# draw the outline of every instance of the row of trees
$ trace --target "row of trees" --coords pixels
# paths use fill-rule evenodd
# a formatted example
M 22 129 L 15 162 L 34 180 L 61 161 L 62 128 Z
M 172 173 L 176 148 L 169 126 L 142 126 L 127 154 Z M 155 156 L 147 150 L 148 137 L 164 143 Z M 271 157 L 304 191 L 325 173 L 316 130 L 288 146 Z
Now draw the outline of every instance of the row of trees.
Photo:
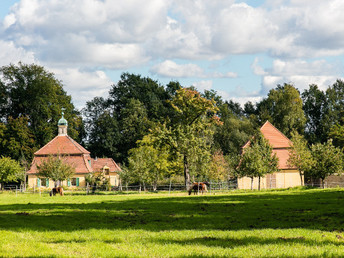
M 0 70 L 0 154 L 18 161 L 26 167 L 30 164 L 34 151 L 43 146 L 56 135 L 56 125 L 60 115 L 61 107 L 65 108 L 65 116 L 69 124 L 69 135 L 85 146 L 95 156 L 111 157 L 125 168 L 122 177 L 130 183 L 155 184 L 160 180 L 181 175 L 187 183 L 194 179 L 227 180 L 239 171 L 235 170 L 241 148 L 253 135 L 257 135 L 258 129 L 267 119 L 288 137 L 297 132 L 304 140 L 307 147 L 326 144 L 329 138 L 334 140 L 330 143 L 337 148 L 344 148 L 344 121 L 342 117 L 344 109 L 344 83 L 338 80 L 324 91 L 320 90 L 316 85 L 312 85 L 301 94 L 294 86 L 289 84 L 279 85 L 274 89 L 270 90 L 266 98 L 255 104 L 248 102 L 242 107 L 233 101 L 225 101 L 214 91 L 205 91 L 201 93 L 192 87 L 184 88 L 178 82 L 172 81 L 165 86 L 149 78 L 123 72 L 119 81 L 110 87 L 108 98 L 96 97 L 88 102 L 82 110 L 76 110 L 71 101 L 71 97 L 64 91 L 62 83 L 41 66 L 21 64 L 4 66 Z

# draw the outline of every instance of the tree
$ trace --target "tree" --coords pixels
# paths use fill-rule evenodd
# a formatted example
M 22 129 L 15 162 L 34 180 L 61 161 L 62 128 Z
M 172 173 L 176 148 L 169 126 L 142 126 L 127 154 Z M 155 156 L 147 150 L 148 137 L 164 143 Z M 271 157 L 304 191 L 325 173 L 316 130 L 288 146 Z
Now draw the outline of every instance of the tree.
M 266 175 L 279 171 L 278 164 L 278 159 L 276 155 L 272 152 L 272 148 L 264 137 L 260 132 L 250 143 L 250 145 L 243 150 L 243 152 L 238 169 L 238 173 L 240 177 L 246 176 L 251 178 L 251 189 L 253 189 L 253 179 L 258 176 L 258 188 L 260 191 L 260 179 Z
M 216 151 L 212 156 L 209 170 L 208 170 L 206 175 L 207 175 L 208 180 L 212 180 L 223 181 L 229 180 L 230 176 L 229 171 L 229 165 L 226 159 L 220 151 Z
M 276 89 L 273 89 L 269 91 L 268 97 L 257 104 L 257 108 L 259 113 L 259 119 L 261 123 L 268 120 L 272 123 L 278 128 L 288 137 L 290 137 L 292 131 L 295 130 L 299 132 L 299 133 L 303 133 L 306 121 L 305 115 L 302 108 L 302 100 L 299 91 L 293 86 L 289 84 L 282 85 L 278 85 Z
M 253 126 L 250 120 L 244 116 L 240 116 L 234 112 L 228 103 L 225 103 L 219 107 L 219 111 L 218 113 L 221 118 L 222 126 L 217 126 L 214 136 L 214 144 L 216 149 L 221 149 L 224 155 L 236 155 L 240 153 L 241 148 L 250 138 L 256 131 Z
M 1 158 L 0 159 L 0 187 L 2 190 L 4 182 L 5 183 L 12 182 L 24 181 L 25 179 L 25 173 L 24 169 L 20 166 L 19 162 L 16 161 L 8 157 L 3 157 Z
M 53 74 L 47 71 L 41 66 L 33 64 L 29 65 L 20 63 L 17 65 L 12 65 L 4 66 L 0 68 L 0 104 L 0 120 L 7 125 L 9 117 L 16 119 L 20 117 L 27 117 L 28 121 L 27 125 L 34 137 L 37 148 L 41 147 L 53 138 L 56 134 L 56 125 L 60 117 L 61 107 L 65 108 L 65 116 L 69 124 L 69 135 L 79 141 L 79 132 L 82 132 L 82 120 L 78 112 L 74 107 L 71 101 L 71 97 L 66 94 L 60 81 L 55 78 Z
M 314 162 L 312 156 L 312 154 L 307 145 L 307 142 L 302 135 L 301 135 L 296 132 L 292 132 L 291 134 L 292 136 L 291 140 L 293 144 L 290 146 L 291 148 L 288 161 L 287 161 L 289 166 L 291 167 L 295 167 L 299 170 L 301 181 L 301 185 L 304 180 L 304 177 L 305 173 L 310 172 Z
M 130 172 L 132 178 L 137 180 L 140 184 L 151 184 L 153 187 L 153 191 L 156 191 L 158 182 L 161 179 L 167 174 L 169 166 L 168 157 L 168 152 L 156 149 L 151 145 L 143 144 L 138 147 L 130 150 L 130 155 L 128 159 L 128 169 Z
M 333 139 L 333 144 L 338 147 L 343 148 L 344 146 L 344 125 L 341 125 L 337 123 L 331 127 L 329 132 L 328 135 L 331 138 L 329 139 Z
M 8 118 L 7 124 L 4 123 L 0 123 L 0 153 L 4 154 L 16 160 L 32 160 L 33 154 L 36 149 L 35 146 L 34 136 L 30 129 L 28 125 L 28 118 L 21 116 L 15 119 L 11 117 Z
M 340 148 L 336 147 L 332 144 L 332 140 L 328 140 L 326 143 L 322 144 L 321 143 L 313 144 L 311 147 L 312 155 L 314 160 L 314 164 L 312 168 L 312 175 L 316 178 L 320 178 L 322 181 L 322 186 L 324 189 L 324 180 L 330 175 L 337 173 L 342 173 L 343 169 L 343 154 Z
M 50 156 L 45 160 L 43 161 L 41 165 L 37 166 L 38 170 L 38 177 L 45 178 L 49 178 L 55 182 L 56 186 L 57 182 L 61 182 L 66 180 L 74 175 L 75 171 L 75 167 L 74 167 L 66 162 L 64 157 L 60 157 Z
M 175 117 L 173 119 L 169 124 L 165 123 L 155 129 L 153 133 L 158 142 L 162 145 L 168 144 L 171 152 L 177 156 L 182 156 L 183 161 L 185 185 L 188 187 L 191 183 L 190 170 L 190 159 L 192 159 L 192 155 L 201 152 L 205 155 L 210 152 L 210 148 L 214 131 L 212 127 L 215 124 L 220 124 L 219 119 L 215 115 L 218 109 L 215 105 L 215 101 L 206 99 L 200 96 L 200 93 L 194 90 L 183 88 L 178 90 L 173 98 L 170 102 L 176 113 Z
M 308 90 L 306 90 L 302 93 L 303 107 L 305 114 L 307 120 L 305 130 L 305 135 L 309 143 L 312 144 L 318 142 L 324 142 L 327 136 L 325 131 L 323 122 L 326 102 L 326 97 L 324 92 L 319 89 L 317 85 L 310 85 Z
M 128 73 L 123 73 L 120 80 L 117 84 L 113 85 L 109 93 L 109 98 L 108 100 L 113 110 L 113 112 L 120 115 L 121 110 L 126 107 L 131 99 L 135 99 L 139 101 L 144 104 L 147 114 L 148 118 L 151 120 L 159 120 L 167 114 L 168 104 L 167 106 L 166 100 L 170 99 L 170 95 L 165 91 L 164 87 L 160 85 L 155 81 L 150 78 Z

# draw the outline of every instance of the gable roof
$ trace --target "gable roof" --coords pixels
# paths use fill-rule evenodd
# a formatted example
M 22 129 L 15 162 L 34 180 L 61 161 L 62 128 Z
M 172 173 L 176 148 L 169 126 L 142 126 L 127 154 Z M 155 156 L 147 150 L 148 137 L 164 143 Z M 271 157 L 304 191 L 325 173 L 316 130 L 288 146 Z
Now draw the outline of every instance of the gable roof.
M 276 148 L 290 148 L 291 145 L 292 147 L 292 142 L 281 132 L 268 121 L 266 121 L 262 127 L 261 126 L 260 130 L 264 137 L 268 140 L 270 145 L 275 149 Z
M 90 152 L 88 151 L 83 147 L 67 135 L 62 135 L 64 136 L 58 135 L 60 136 L 57 136 L 40 149 L 36 152 L 34 154 L 35 156 L 48 155 L 66 154 L 70 155 L 75 154 L 90 154 Z
M 268 121 L 266 121 L 262 127 L 260 129 L 261 133 L 263 134 L 264 138 L 268 140 L 269 144 L 272 146 L 273 150 L 274 155 L 275 153 L 278 158 L 278 163 L 279 169 L 296 169 L 296 167 L 291 167 L 288 165 L 288 161 L 290 153 L 290 149 L 292 145 L 292 141 L 290 140 L 281 132 Z M 243 149 L 250 146 L 251 142 L 251 140 L 250 140 L 242 147 Z
M 104 167 L 108 167 L 110 171 L 110 172 L 121 171 L 120 167 L 118 166 L 112 158 L 98 158 L 96 159 L 92 159 L 92 167 L 95 172 L 101 172 Z

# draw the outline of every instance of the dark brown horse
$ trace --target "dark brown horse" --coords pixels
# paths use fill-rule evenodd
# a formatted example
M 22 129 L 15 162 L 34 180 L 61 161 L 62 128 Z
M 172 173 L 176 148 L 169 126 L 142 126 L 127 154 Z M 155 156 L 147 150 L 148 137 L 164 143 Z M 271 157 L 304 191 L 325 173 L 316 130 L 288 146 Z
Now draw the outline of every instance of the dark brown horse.
M 188 191 L 188 192 L 190 196 L 193 190 L 194 192 L 194 196 L 197 192 L 197 195 L 200 191 L 203 195 L 204 192 L 207 192 L 207 186 L 209 186 L 209 183 L 207 182 L 194 182 L 191 186 Z
M 55 187 L 51 190 L 50 195 L 51 196 L 55 196 L 56 194 L 60 194 L 62 196 L 64 195 L 63 190 L 63 188 L 61 187 Z

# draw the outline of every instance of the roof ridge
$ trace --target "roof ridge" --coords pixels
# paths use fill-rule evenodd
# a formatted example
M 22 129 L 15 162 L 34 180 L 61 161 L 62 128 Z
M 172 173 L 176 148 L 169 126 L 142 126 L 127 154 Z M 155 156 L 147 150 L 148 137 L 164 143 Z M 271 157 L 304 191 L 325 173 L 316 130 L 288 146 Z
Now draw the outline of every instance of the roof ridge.
M 68 139 L 72 142 L 75 147 L 79 149 L 82 153 L 86 153 L 84 151 L 86 150 L 88 154 L 90 152 L 87 150 L 78 143 L 72 138 L 68 135 L 66 135 Z

